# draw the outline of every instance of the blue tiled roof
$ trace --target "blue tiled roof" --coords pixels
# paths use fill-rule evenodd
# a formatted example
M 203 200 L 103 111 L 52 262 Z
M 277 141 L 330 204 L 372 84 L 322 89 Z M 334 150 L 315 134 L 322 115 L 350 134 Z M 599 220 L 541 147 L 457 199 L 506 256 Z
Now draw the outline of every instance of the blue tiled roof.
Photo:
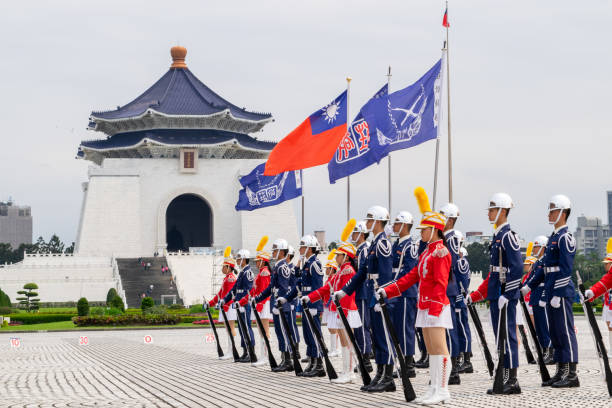
M 92 112 L 91 116 L 93 121 L 97 119 L 110 120 L 138 117 L 150 109 L 169 115 L 200 115 L 204 116 L 214 114 L 228 109 L 235 118 L 254 121 L 270 119 L 272 115 L 268 113 L 261 113 L 249 112 L 230 103 L 214 92 L 193 75 L 186 67 L 182 69 L 171 69 L 144 93 L 131 102 L 112 111 L 100 112 Z
M 268 141 L 260 141 L 248 135 L 244 134 L 218 130 L 180 129 L 157 129 L 151 130 L 139 131 L 115 134 L 103 140 L 99 140 L 85 141 L 81 142 L 80 148 L 88 148 L 98 150 L 105 150 L 117 148 L 127 148 L 138 145 L 145 138 L 157 143 L 168 145 L 212 145 L 225 143 L 234 140 L 244 148 L 254 149 L 264 151 L 271 151 L 274 147 L 276 143 Z

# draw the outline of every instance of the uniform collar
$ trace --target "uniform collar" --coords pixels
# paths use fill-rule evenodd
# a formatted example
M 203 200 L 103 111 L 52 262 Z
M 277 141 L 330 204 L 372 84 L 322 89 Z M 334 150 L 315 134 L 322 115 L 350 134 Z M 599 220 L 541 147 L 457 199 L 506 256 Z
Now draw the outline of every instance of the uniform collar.
M 564 225 L 554 230 L 554 234 L 555 234 L 559 233 L 562 229 L 567 228 L 567 225 Z
M 443 240 L 439 239 L 433 242 L 428 243 L 428 248 L 431 248 L 432 246 L 436 246 L 437 244 L 443 242 L 441 241 Z
M 503 228 L 509 225 L 508 222 L 506 222 L 498 226 L 495 230 L 495 234 L 499 233 Z
M 359 251 L 362 247 L 367 246 L 367 241 L 365 241 L 361 243 L 357 248 Z
M 307 260 L 308 261 L 312 261 L 310 260 L 314 257 L 316 260 L 316 254 L 312 254 Z
M 385 237 L 384 232 L 384 230 L 380 232 L 374 237 L 373 241 L 376 241 L 379 237 L 383 236 L 381 237 Z
M 398 240 L 399 243 L 402 243 L 407 240 L 411 238 L 410 234 L 405 235 L 404 237 L 400 237 Z
M 454 234 L 455 230 L 453 229 L 451 229 L 445 232 L 444 233 L 445 238 L 452 234 Z
M 283 258 L 283 259 L 277 261 L 276 264 L 277 267 L 282 266 L 284 264 L 286 264 L 286 259 Z

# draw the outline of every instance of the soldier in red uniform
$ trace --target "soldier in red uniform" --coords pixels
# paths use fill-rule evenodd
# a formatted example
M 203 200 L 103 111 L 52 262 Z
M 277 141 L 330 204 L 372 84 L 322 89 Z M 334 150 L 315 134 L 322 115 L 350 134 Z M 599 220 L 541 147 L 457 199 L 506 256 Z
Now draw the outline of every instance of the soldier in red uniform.
M 607 254 L 603 261 L 607 273 L 596 283 L 589 289 L 585 293 L 586 298 L 591 301 L 599 296 L 604 295 L 604 306 L 602 312 L 602 317 L 608 328 L 609 332 L 609 341 L 610 349 L 612 349 L 612 238 L 609 238 L 607 245 Z
M 418 264 L 408 273 L 398 280 L 390 283 L 377 291 L 377 295 L 386 298 L 394 298 L 418 282 L 418 297 L 416 327 L 422 328 L 427 350 L 430 355 L 430 383 L 428 391 L 421 397 L 413 401 L 425 405 L 448 401 L 450 397 L 448 383 L 451 372 L 451 361 L 446 340 L 446 329 L 453 329 L 450 303 L 446 294 L 451 268 L 452 258 L 444 242 L 444 230 L 446 219 L 444 215 L 430 211 L 426 211 L 420 224 L 421 234 L 421 240 L 428 244 L 427 249 L 420 255 Z
M 236 309 L 230 307 L 231 301 L 226 304 L 224 304 L 223 298 L 227 295 L 236 282 L 235 266 L 236 261 L 229 255 L 224 258 L 222 270 L 224 277 L 219 291 L 210 302 L 207 302 L 206 307 L 213 307 L 218 304 L 225 311 L 231 331 L 233 337 L 235 337 L 235 328 L 234 323 L 237 318 L 237 314 Z M 232 358 L 232 353 L 227 353 L 219 359 L 227 359 Z M 228 336 L 227 349 L 231 351 L 231 340 Z M 223 321 L 223 317 L 222 313 L 219 313 L 219 321 Z

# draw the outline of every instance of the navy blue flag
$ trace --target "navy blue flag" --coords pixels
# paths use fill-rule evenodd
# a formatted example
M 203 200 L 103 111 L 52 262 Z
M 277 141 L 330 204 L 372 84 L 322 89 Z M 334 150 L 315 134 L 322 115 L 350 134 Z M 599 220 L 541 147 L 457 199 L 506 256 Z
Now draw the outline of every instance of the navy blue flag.
M 369 166 L 374 163 L 378 163 L 384 155 L 380 156 L 378 149 L 372 149 L 370 145 L 370 133 L 368 123 L 364 120 L 361 110 L 355 118 L 349 127 L 347 132 L 341 141 L 332 160 L 328 164 L 329 181 L 333 184 L 337 180 L 355 173 Z M 388 95 L 388 86 L 386 83 L 372 98 L 370 101 Z
M 372 136 L 370 144 L 372 149 L 378 149 L 385 153 L 378 153 L 385 156 L 391 151 L 409 148 L 435 138 L 438 134 L 438 124 L 440 116 L 440 102 L 442 86 L 441 70 L 442 60 L 439 60 L 426 74 L 413 84 L 405 88 L 383 97 L 371 100 L 360 110 L 369 126 Z
M 243 188 L 239 192 L 239 197 L 235 209 L 239 211 L 245 210 L 250 211 L 265 207 L 276 205 L 288 200 L 302 195 L 301 170 L 292 171 L 281 173 L 275 176 L 264 176 L 265 162 L 256 167 L 247 175 L 240 178 L 240 182 Z

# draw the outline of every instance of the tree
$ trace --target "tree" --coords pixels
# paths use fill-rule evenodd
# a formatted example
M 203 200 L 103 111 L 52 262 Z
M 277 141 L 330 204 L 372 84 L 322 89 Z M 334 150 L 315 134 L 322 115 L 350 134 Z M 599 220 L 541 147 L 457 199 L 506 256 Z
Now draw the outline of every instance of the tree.
M 112 301 L 118 294 L 115 288 L 111 288 L 107 293 L 106 302 L 107 306 L 110 307 L 111 307 L 111 303 Z
M 123 312 L 125 311 L 125 306 L 120 296 L 117 295 L 111 300 L 110 307 L 114 308 L 119 309 Z
M 605 269 L 604 265 L 595 253 L 588 254 L 576 254 L 573 266 L 572 280 L 576 283 L 576 271 L 579 271 L 586 288 L 589 287 L 600 279 L 605 273 Z
M 24 296 L 16 298 L 25 310 L 26 309 L 28 312 L 39 309 L 39 305 L 40 299 L 36 298 L 38 296 L 38 292 L 33 291 L 39 288 L 36 283 L 28 283 L 24 285 L 23 290 L 18 291 L 17 293 Z
M 4 292 L 0 289 L 0 307 L 10 307 L 11 305 L 11 301 L 9 296 Z
M 480 272 L 484 280 L 489 272 L 490 260 L 489 247 L 487 244 L 483 244 L 475 242 L 465 247 L 468 252 L 467 259 L 470 265 L 470 270 L 473 272 Z
M 154 302 L 153 298 L 149 297 L 146 297 L 142 299 L 141 304 L 141 309 L 144 314 L 145 310 L 154 306 Z
M 83 297 L 78 300 L 77 305 L 77 310 L 78 316 L 88 316 L 89 314 L 89 304 L 86 298 L 84 297 Z
M 47 252 L 52 254 L 56 254 L 63 253 L 65 245 L 64 244 L 59 238 L 57 235 L 53 234 L 49 241 L 47 242 L 46 247 Z
M 75 249 L 75 242 L 72 242 L 70 246 L 67 247 L 64 251 L 64 253 L 69 254 L 73 254 Z

